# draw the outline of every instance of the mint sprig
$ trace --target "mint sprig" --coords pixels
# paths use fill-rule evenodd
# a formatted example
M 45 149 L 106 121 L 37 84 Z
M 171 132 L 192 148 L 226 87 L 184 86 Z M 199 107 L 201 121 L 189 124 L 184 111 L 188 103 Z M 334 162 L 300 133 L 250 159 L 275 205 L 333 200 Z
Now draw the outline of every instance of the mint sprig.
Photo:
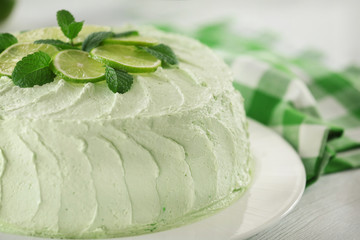
M 57 12 L 57 21 L 63 33 L 70 41 L 73 45 L 73 39 L 77 37 L 78 34 L 81 30 L 83 26 L 84 21 L 78 22 L 76 22 L 74 17 L 73 16 L 69 11 L 65 10 L 61 10 Z
M 137 31 L 127 31 L 125 32 L 115 33 L 113 37 L 117 38 L 124 37 L 135 36 L 139 36 L 139 32 Z
M 11 34 L 9 33 L 1 33 L 0 36 L 0 53 L 10 46 L 18 42 L 17 38 Z
M 117 93 L 122 93 L 122 94 L 130 90 L 131 87 L 133 83 L 133 76 L 129 74 L 125 71 L 117 69 L 115 69 L 109 66 L 106 66 L 105 75 L 106 81 L 109 88 L 112 92 Z
M 98 47 L 105 39 L 114 37 L 118 38 L 123 37 L 133 36 L 137 36 L 139 35 L 138 31 L 128 31 L 124 32 L 117 33 L 109 32 L 96 32 L 92 33 L 89 35 L 87 37 L 84 41 L 82 46 L 82 50 L 85 51 L 89 52 L 94 48 Z
M 14 84 L 18 86 L 23 88 L 32 87 L 36 85 L 43 85 L 51 82 L 54 80 L 55 74 L 51 70 L 49 66 L 51 62 L 51 57 L 47 54 L 43 52 L 39 51 L 28 55 L 18 62 L 15 67 L 11 77 Z
M 48 39 L 40 39 L 42 40 L 37 40 L 33 42 L 36 44 L 49 44 L 54 46 L 61 50 L 70 49 L 78 49 L 78 47 L 74 46 L 69 43 L 61 41 L 62 40 Z
M 82 46 L 82 50 L 85 51 L 89 52 L 94 48 L 100 45 L 102 41 L 113 36 L 115 34 L 112 32 L 94 32 L 87 36 L 87 37 L 84 41 Z
M 168 65 L 175 65 L 179 63 L 175 54 L 170 47 L 164 44 L 157 44 L 159 45 L 145 47 L 143 46 L 139 46 L 137 47 L 144 50 L 158 59 L 162 61 L 162 63 L 164 63 Z

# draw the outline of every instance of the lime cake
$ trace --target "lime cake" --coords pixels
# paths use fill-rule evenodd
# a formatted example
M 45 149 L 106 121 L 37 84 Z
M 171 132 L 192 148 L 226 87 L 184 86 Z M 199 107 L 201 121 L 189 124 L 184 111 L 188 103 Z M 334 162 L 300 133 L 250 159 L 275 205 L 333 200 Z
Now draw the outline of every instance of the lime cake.
M 126 26 L 116 28 L 117 32 L 135 30 L 142 36 L 153 39 L 170 47 L 176 55 L 178 62 L 176 67 L 169 68 L 158 66 L 153 71 L 136 73 L 130 89 L 123 94 L 111 91 L 108 87 L 106 81 L 74 83 L 59 75 L 50 83 L 23 88 L 15 85 L 9 76 L 1 76 L 0 83 L 0 232 L 55 238 L 105 238 L 135 235 L 164 230 L 184 225 L 210 215 L 228 206 L 241 196 L 248 186 L 251 178 L 250 173 L 251 156 L 242 96 L 232 88 L 232 76 L 228 67 L 207 47 L 195 40 L 182 36 L 163 32 L 152 27 Z M 50 37 L 60 39 L 60 29 L 56 27 L 32 31 L 16 35 L 19 44 Z M 97 31 L 99 27 L 86 26 L 79 36 Z M 59 51 L 48 45 L 38 45 L 46 52 Z M 115 41 L 107 40 L 109 44 L 122 44 Z

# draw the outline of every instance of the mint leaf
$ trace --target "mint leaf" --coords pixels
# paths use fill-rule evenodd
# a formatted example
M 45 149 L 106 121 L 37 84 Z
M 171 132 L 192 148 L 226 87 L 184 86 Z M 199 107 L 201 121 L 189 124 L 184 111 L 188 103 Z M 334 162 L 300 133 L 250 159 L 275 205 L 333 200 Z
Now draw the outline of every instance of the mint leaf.
M 15 38 L 12 34 L 6 33 L 1 33 L 0 36 L 0 53 L 10 46 L 18 42 L 16 36 Z
M 113 67 L 106 66 L 105 75 L 106 81 L 110 90 L 115 93 L 122 93 L 122 94 L 130 90 L 131 87 L 133 83 L 133 76 L 122 70 L 111 68 Z
M 137 36 L 139 35 L 138 31 L 125 31 L 127 32 L 123 32 L 114 34 L 114 35 L 113 37 L 117 38 L 124 37 L 133 36 Z
M 147 52 L 163 62 L 166 65 L 175 65 L 179 63 L 175 54 L 170 47 L 164 44 L 160 44 L 158 45 L 145 47 L 141 46 L 139 46 L 137 47 L 144 50 Z
M 60 27 L 61 28 L 65 27 L 69 25 L 73 22 L 75 22 L 75 18 L 73 16 L 69 11 L 65 10 L 59 10 L 57 13 L 57 20 L 58 24 Z
M 69 11 L 65 10 L 61 10 L 57 12 L 57 21 L 64 35 L 72 41 L 78 34 L 81 30 L 84 22 L 75 22 L 75 18 L 73 16 Z
M 94 32 L 87 36 L 87 37 L 84 41 L 82 46 L 82 50 L 85 51 L 89 52 L 94 48 L 100 45 L 102 41 L 106 39 L 107 38 L 111 37 L 115 34 L 112 32 Z
M 81 30 L 83 26 L 84 21 L 80 22 L 74 22 L 69 25 L 69 28 L 67 37 L 72 40 L 72 39 L 76 38 L 78 34 Z
M 69 25 L 74 22 L 75 22 L 75 18 L 73 16 L 69 11 L 65 10 L 60 10 L 59 12 L 58 10 L 56 17 L 57 15 L 57 20 L 58 24 L 60 27 L 64 35 L 69 38 L 68 36 L 69 34 Z
M 51 57 L 47 54 L 43 52 L 39 51 L 28 55 L 23 58 L 16 65 L 12 74 L 12 80 L 14 84 L 22 88 L 32 87 L 35 85 L 41 85 L 52 82 L 54 80 L 55 74 L 51 70 L 49 66 L 51 61 Z
M 61 50 L 68 49 L 78 49 L 78 48 L 74 46 L 69 43 L 61 41 L 62 40 L 48 39 L 40 39 L 42 40 L 37 40 L 33 42 L 36 44 L 49 44 L 54 46 Z

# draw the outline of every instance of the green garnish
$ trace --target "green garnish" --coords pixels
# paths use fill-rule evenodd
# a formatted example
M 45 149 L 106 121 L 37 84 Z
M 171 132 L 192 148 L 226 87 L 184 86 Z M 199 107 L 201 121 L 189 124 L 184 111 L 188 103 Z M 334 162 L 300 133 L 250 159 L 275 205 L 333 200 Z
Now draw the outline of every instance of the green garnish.
M 80 83 L 93 82 L 104 80 L 105 68 L 103 64 L 89 57 L 89 54 L 86 52 L 78 50 L 65 50 L 60 52 L 53 58 L 52 67 L 53 71 L 59 76 L 64 79 L 68 81 Z
M 57 12 L 57 21 L 64 35 L 69 39 L 70 39 L 71 44 L 73 44 L 73 39 L 77 37 L 78 34 L 81 30 L 83 26 L 84 21 L 80 22 L 76 22 L 74 17 L 73 16 L 69 11 L 65 10 L 61 10 Z
M 113 37 L 116 38 L 126 37 L 133 36 L 139 36 L 139 35 L 138 31 L 125 31 L 127 32 L 115 33 Z
M 18 42 L 17 38 L 12 35 L 13 34 L 5 33 L 1 33 L 0 36 L 0 53 L 10 46 Z
M 143 73 L 156 71 L 159 66 L 167 67 L 178 63 L 176 56 L 169 46 L 162 44 L 158 44 L 158 39 L 145 36 L 140 36 L 138 31 L 134 30 L 117 33 L 112 32 L 105 28 L 96 26 L 83 26 L 84 21 L 76 22 L 72 14 L 66 10 L 59 10 L 57 14 L 57 21 L 60 29 L 56 27 L 40 29 L 26 32 L 18 35 L 18 39 L 9 33 L 0 34 L 0 76 L 10 76 L 15 85 L 24 88 L 53 82 L 55 74 L 67 81 L 79 83 L 95 82 L 105 80 L 110 90 L 116 93 L 124 93 L 130 90 L 133 83 L 134 76 L 128 73 Z
M 109 89 L 115 93 L 122 93 L 122 94 L 130 90 L 131 87 L 133 83 L 133 76 L 122 70 L 111 68 L 113 67 L 106 66 L 105 75 L 106 81 L 108 85 Z
M 54 46 L 61 50 L 70 49 L 78 49 L 78 48 L 74 46 L 69 43 L 61 41 L 62 40 L 48 39 L 40 39 L 42 40 L 37 40 L 33 42 L 36 44 L 49 44 Z
M 47 54 L 43 52 L 39 51 L 32 54 L 28 55 L 18 62 L 15 67 L 11 77 L 14 84 L 18 86 L 23 88 L 32 87 L 36 85 L 41 85 L 52 82 L 54 80 L 55 74 L 51 70 L 49 66 L 51 62 L 51 57 Z
M 104 40 L 104 44 L 118 44 L 127 45 L 146 46 L 153 46 L 157 44 L 158 44 L 158 40 L 154 38 L 150 37 L 138 36 L 121 36 L 123 37 L 119 37 L 109 38 Z
M 89 52 L 94 48 L 98 47 L 102 42 L 108 42 L 109 39 L 120 38 L 124 39 L 127 37 L 133 36 L 137 36 L 139 35 L 138 31 L 125 31 L 127 32 L 116 33 L 116 34 L 112 32 L 95 32 L 90 34 L 84 41 L 82 46 L 82 50 L 85 51 Z
M 64 42 L 69 42 L 68 38 L 64 35 L 60 27 L 48 27 L 46 28 L 34 29 L 29 31 L 25 31 L 17 35 L 16 36 L 18 40 L 18 42 L 30 42 L 32 43 L 37 40 L 44 39 L 53 39 L 60 40 Z M 83 25 L 83 27 L 76 38 L 73 39 L 73 44 L 76 46 L 80 46 L 80 49 L 82 43 L 86 37 L 90 34 L 94 32 L 105 31 L 109 31 L 112 29 L 109 27 L 103 26 L 87 25 Z
M 40 51 L 47 53 L 48 55 L 52 57 L 54 55 L 58 52 L 57 48 L 51 45 L 44 44 L 22 43 L 17 43 L 13 45 L 12 45 L 5 50 L 0 54 L 0 75 L 11 76 L 17 63 L 18 62 L 26 56 L 35 52 Z
M 144 50 L 147 52 L 163 62 L 169 65 L 174 65 L 178 64 L 178 61 L 176 56 L 170 47 L 164 44 L 160 44 L 155 46 L 151 46 L 145 47 L 141 46 L 137 47 Z
M 139 49 L 134 46 L 128 46 L 116 44 L 114 45 L 106 45 L 100 46 L 91 50 L 90 55 L 96 60 L 117 69 L 121 69 L 132 73 L 136 73 L 153 72 L 161 65 L 161 61 L 156 58 L 148 53 Z
M 85 51 L 90 52 L 93 48 L 98 47 L 101 43 L 101 42 L 107 38 L 111 37 L 115 34 L 111 32 L 93 32 L 95 33 L 91 33 L 84 41 L 82 46 L 82 50 Z

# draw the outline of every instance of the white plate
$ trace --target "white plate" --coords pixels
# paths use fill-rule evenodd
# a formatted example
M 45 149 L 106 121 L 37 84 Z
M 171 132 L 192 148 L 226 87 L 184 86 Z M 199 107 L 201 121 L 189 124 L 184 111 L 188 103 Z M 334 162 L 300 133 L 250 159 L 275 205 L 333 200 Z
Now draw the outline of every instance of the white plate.
M 304 168 L 298 155 L 289 144 L 273 131 L 250 119 L 250 141 L 256 164 L 254 178 L 252 185 L 241 199 L 226 209 L 204 220 L 182 227 L 162 232 L 133 237 L 119 238 L 119 240 L 184 240 L 200 240 L 204 239 L 209 240 L 242 239 L 247 238 L 267 228 L 276 223 L 290 211 L 297 203 L 301 197 L 305 187 L 305 180 L 306 180 Z M 0 239 L 15 240 L 34 240 L 39 238 L 16 236 L 12 235 L 0 234 Z

